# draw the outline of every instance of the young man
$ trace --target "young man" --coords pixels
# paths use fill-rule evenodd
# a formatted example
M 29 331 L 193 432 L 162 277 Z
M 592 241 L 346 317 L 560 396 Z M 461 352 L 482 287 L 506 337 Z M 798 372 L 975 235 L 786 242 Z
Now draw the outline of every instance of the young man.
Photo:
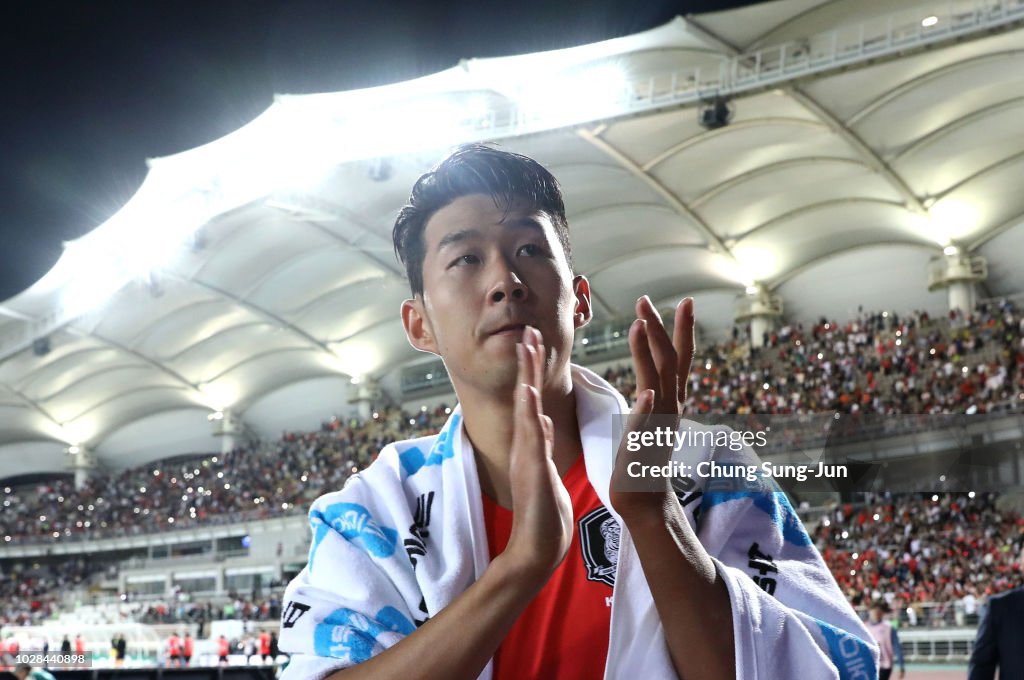
M 405 265 L 414 297 L 402 304 L 401 318 L 411 345 L 443 358 L 460 403 L 439 435 L 394 443 L 341 490 L 316 500 L 309 514 L 314 538 L 307 566 L 286 589 L 280 648 L 293 655 L 285 678 L 557 679 L 642 678 L 875 678 L 877 651 L 782 494 L 701 490 L 690 485 L 684 506 L 666 483 L 644 492 L 626 490 L 626 456 L 613 439 L 612 419 L 629 412 L 623 397 L 597 375 L 569 362 L 574 333 L 592 317 L 589 281 L 574 272 L 564 207 L 558 183 L 544 167 L 523 156 L 476 145 L 461 148 L 418 181 L 393 230 L 396 251 Z M 671 339 L 647 296 L 638 300 L 629 339 L 638 381 L 638 399 L 625 430 L 645 429 L 651 412 L 678 418 L 693 350 L 693 300 L 680 303 Z M 742 455 L 710 448 L 690 453 L 707 460 Z M 666 463 L 669 451 L 652 453 Z
M 878 601 L 869 608 L 869 620 L 866 625 L 869 632 L 879 647 L 879 680 L 890 680 L 895 666 L 899 665 L 900 670 L 899 679 L 905 678 L 905 667 L 902 649 L 896 629 L 886 617 L 889 612 L 888 606 Z

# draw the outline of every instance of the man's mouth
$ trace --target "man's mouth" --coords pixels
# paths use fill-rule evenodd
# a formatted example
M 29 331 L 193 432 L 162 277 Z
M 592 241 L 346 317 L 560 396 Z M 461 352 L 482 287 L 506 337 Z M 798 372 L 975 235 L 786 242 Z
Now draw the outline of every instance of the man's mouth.
M 526 324 L 507 324 L 492 332 L 491 335 L 514 335 L 517 337 L 521 337 L 525 328 Z

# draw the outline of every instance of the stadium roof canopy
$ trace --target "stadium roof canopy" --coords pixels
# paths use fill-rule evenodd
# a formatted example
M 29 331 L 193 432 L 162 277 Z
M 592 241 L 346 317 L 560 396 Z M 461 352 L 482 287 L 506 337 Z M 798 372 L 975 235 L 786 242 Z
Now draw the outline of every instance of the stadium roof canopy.
M 564 185 L 578 271 L 591 277 L 598 319 L 628 319 L 636 296 L 647 292 L 660 305 L 694 294 L 702 331 L 711 338 L 728 331 L 736 298 L 755 283 L 783 299 L 788 319 L 849 318 L 862 303 L 867 309 L 945 309 L 945 295 L 927 287 L 928 261 L 954 246 L 988 259 L 982 296 L 1024 291 L 1024 190 L 1024 41 L 1022 0 L 912 4 L 887 0 L 783 0 L 672 21 L 642 34 L 559 51 L 465 62 L 434 76 L 369 90 L 279 97 L 263 115 L 224 139 L 152 162 L 141 189 L 111 220 L 67 246 L 56 266 L 31 288 L 0 305 L 0 477 L 65 469 L 69 445 L 81 445 L 113 469 L 174 453 L 216 449 L 206 415 L 229 408 L 265 432 L 319 419 L 344 406 L 354 378 L 385 378 L 403 364 L 422 357 L 408 347 L 396 313 L 408 287 L 392 253 L 389 229 L 415 178 L 458 142 L 492 140 L 544 162 Z M 698 108 L 715 95 L 731 99 L 732 121 L 716 130 L 698 125 Z

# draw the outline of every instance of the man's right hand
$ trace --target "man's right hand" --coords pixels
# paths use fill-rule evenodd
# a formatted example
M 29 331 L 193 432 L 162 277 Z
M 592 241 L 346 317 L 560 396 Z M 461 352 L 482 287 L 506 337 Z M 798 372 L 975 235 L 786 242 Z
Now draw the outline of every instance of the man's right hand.
M 427 680 L 476 680 L 513 625 L 564 558 L 570 545 L 573 525 L 571 502 L 552 459 L 553 423 L 541 408 L 545 353 L 538 330 L 526 328 L 522 344 L 517 348 L 519 367 L 515 394 L 513 439 L 510 454 L 510 481 L 514 518 L 508 547 L 490 563 L 480 578 L 433 617 L 397 644 L 364 662 L 328 676 L 327 680 L 377 680 L 415 677 Z
M 566 555 L 572 539 L 573 519 L 571 502 L 553 460 L 553 446 L 554 430 L 551 418 L 544 414 L 542 406 L 542 393 L 544 385 L 545 350 L 540 331 L 527 325 L 521 343 L 517 344 L 518 370 L 513 413 L 514 421 L 509 477 L 514 514 L 510 538 L 503 555 L 515 565 L 545 582 Z

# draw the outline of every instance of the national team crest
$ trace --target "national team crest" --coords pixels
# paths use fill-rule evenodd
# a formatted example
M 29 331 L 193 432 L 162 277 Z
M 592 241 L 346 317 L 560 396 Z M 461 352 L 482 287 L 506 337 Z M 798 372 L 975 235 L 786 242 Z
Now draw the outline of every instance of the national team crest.
M 620 526 L 604 506 L 600 506 L 587 514 L 578 521 L 578 527 L 582 556 L 587 569 L 587 580 L 601 582 L 614 587 L 620 540 Z

